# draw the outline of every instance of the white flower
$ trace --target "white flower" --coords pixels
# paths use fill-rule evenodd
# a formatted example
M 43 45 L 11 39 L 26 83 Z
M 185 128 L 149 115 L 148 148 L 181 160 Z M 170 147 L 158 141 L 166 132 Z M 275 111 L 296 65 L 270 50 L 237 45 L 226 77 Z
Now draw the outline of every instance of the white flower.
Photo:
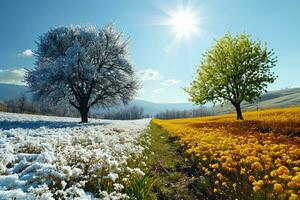
M 146 166 L 148 165 L 143 161 L 142 160 L 141 165 L 145 167 Z
M 116 121 L 102 120 L 100 121 L 92 119 L 90 120 L 93 125 L 78 125 L 78 119 L 74 118 L 53 117 L 24 114 L 6 113 L 0 112 L 0 122 L 6 121 L 0 129 L 0 155 L 2 155 L 0 165 L 0 194 L 16 194 L 20 195 L 18 199 L 36 199 L 36 195 L 44 199 L 50 199 L 54 196 L 60 196 L 66 199 L 91 199 L 93 195 L 83 190 L 87 179 L 91 178 L 107 178 L 116 183 L 120 178 L 125 184 L 132 173 L 141 175 L 145 175 L 141 170 L 135 169 L 127 168 L 128 163 L 133 163 L 133 159 L 141 159 L 144 149 L 142 144 L 137 144 L 144 135 L 143 130 L 149 125 L 149 120 L 125 121 Z M 125 194 L 119 193 L 124 187 L 120 182 L 113 185 L 115 191 L 109 193 L 102 191 L 103 195 L 110 199 L 118 200 L 130 198 Z M 55 178 L 56 184 L 61 185 L 60 189 L 48 187 L 49 176 Z M 124 130 L 121 134 L 115 134 L 111 132 L 112 128 L 116 128 Z M 104 177 L 100 177 L 102 170 L 108 175 Z M 77 184 L 69 180 L 74 178 L 77 182 Z M 13 122 L 17 122 L 18 127 L 15 127 Z M 39 153 L 40 149 L 44 152 Z M 31 152 L 33 147 L 34 153 Z
M 67 183 L 65 181 L 61 181 L 61 185 L 63 189 L 66 187 Z
M 115 190 L 118 191 L 119 191 L 125 188 L 124 187 L 123 185 L 118 183 L 114 183 L 113 185 Z
M 119 178 L 118 174 L 114 173 L 113 174 L 112 172 L 108 174 L 107 177 L 108 178 L 112 180 L 114 183 L 115 181 L 115 180 Z
M 133 173 L 141 176 L 144 176 L 146 174 L 139 168 L 134 168 L 133 171 Z

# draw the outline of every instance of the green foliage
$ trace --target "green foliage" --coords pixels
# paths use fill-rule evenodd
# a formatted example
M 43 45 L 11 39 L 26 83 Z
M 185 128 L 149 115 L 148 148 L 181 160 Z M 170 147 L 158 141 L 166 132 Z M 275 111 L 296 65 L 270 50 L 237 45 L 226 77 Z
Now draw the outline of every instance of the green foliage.
M 253 41 L 249 35 L 243 33 L 234 37 L 229 32 L 220 39 L 215 42 L 210 50 L 203 54 L 202 62 L 197 71 L 196 79 L 191 82 L 191 87 L 184 89 L 189 93 L 191 101 L 197 104 L 203 104 L 209 102 L 217 103 L 218 102 L 222 103 L 229 102 L 238 110 L 242 101 L 252 103 L 264 92 L 266 92 L 266 88 L 269 83 L 273 83 L 277 77 L 271 71 L 278 59 L 274 55 L 273 50 L 269 51 L 266 44 L 262 45 L 260 41 Z
M 131 178 L 129 182 L 125 189 L 125 193 L 129 195 L 132 198 L 138 200 L 148 200 L 150 197 L 151 199 L 150 194 L 152 187 L 153 183 L 154 183 L 152 179 L 151 181 L 148 175 L 146 175 L 142 177 L 136 177 L 132 179 Z

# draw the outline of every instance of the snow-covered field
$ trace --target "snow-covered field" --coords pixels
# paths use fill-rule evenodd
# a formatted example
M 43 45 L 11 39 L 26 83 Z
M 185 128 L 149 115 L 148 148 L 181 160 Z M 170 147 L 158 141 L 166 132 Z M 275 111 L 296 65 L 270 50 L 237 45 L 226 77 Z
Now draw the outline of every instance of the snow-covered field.
M 137 163 L 144 150 L 150 142 L 150 138 L 145 131 L 149 123 L 149 119 L 126 121 L 100 120 L 90 119 L 89 124 L 78 124 L 79 119 L 21 114 L 6 113 L 0 112 L 0 199 L 93 199 L 96 197 L 102 199 L 125 199 L 128 197 L 124 192 L 124 186 L 132 177 L 143 176 L 143 171 L 139 168 L 135 168 L 133 163 Z

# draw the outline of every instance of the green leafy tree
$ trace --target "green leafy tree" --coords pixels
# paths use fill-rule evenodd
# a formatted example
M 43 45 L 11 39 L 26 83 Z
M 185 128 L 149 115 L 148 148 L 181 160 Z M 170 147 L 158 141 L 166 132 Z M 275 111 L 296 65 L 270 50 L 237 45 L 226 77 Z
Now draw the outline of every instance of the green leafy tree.
M 262 45 L 260 41 L 253 41 L 249 35 L 243 33 L 234 37 L 229 32 L 220 39 L 215 41 L 211 49 L 203 54 L 201 65 L 198 67 L 196 77 L 192 82 L 189 88 L 184 88 L 190 96 L 190 101 L 191 101 L 197 104 L 204 104 L 208 102 L 219 102 L 222 104 L 226 102 L 230 102 L 235 107 L 238 120 L 243 120 L 243 117 L 240 104 L 244 101 L 252 103 L 264 92 L 266 92 L 267 85 L 274 82 L 277 77 L 274 74 L 271 70 L 276 64 L 277 60 L 273 50 L 268 50 L 266 44 Z

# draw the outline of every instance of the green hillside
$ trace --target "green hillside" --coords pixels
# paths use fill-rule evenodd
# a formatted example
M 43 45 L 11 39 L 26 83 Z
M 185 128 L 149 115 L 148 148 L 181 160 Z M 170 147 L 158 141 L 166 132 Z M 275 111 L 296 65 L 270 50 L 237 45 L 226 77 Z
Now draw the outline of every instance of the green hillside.
M 260 99 L 256 103 L 252 104 L 246 103 L 242 103 L 242 109 L 245 110 L 265 109 L 266 108 L 287 107 L 300 105 L 300 88 L 293 88 L 289 89 L 285 89 L 273 91 L 269 91 L 268 93 L 262 95 Z M 234 111 L 234 109 L 230 104 L 226 104 L 223 106 L 219 106 L 219 105 L 215 107 L 215 112 L 220 113 L 225 113 Z

